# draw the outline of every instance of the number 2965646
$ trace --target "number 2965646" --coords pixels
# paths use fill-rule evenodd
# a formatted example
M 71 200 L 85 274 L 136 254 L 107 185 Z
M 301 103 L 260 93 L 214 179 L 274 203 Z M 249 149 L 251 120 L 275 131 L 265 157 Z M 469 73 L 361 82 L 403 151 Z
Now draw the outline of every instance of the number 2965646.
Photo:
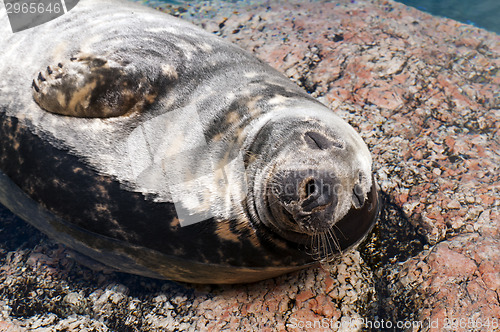
M 5 5 L 8 14 L 33 14 L 54 13 L 58 14 L 63 11 L 62 5 L 60 2 L 52 3 L 53 2 L 46 3 L 35 1 L 29 1 L 25 2 L 7 3 Z

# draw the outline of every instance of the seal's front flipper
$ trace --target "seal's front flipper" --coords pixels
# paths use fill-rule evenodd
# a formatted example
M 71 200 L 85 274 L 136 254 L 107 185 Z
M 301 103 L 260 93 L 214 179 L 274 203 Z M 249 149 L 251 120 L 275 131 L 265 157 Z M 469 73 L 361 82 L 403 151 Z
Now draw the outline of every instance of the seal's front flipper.
M 95 57 L 80 57 L 71 59 L 53 66 L 48 66 L 45 71 L 39 73 L 32 83 L 34 99 L 40 107 L 49 112 L 68 116 L 96 118 L 103 118 L 121 116 L 132 112 L 141 111 L 154 102 L 159 92 L 161 84 L 157 81 L 138 71 L 136 67 L 123 65 L 116 62 Z

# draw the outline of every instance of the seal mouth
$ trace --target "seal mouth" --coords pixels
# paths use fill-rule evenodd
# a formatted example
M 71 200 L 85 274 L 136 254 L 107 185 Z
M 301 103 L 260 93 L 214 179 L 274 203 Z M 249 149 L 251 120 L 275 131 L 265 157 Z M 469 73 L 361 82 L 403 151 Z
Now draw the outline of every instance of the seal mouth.
M 380 209 L 380 202 L 376 183 L 372 176 L 372 185 L 367 197 L 363 202 L 359 199 L 342 219 L 331 225 L 324 220 L 314 220 L 319 223 L 319 227 L 306 227 L 297 221 L 297 217 L 301 221 L 312 216 L 304 216 L 293 212 L 279 204 L 273 194 L 265 194 L 265 201 L 266 213 L 272 220 L 265 224 L 269 227 L 277 234 L 287 240 L 305 247 L 306 251 L 314 260 L 326 262 L 331 261 L 344 251 L 360 243 L 372 229 L 378 217 Z M 335 208 L 334 202 L 321 207 L 320 214 L 316 215 L 316 219 L 320 218 L 332 213 L 332 207 Z

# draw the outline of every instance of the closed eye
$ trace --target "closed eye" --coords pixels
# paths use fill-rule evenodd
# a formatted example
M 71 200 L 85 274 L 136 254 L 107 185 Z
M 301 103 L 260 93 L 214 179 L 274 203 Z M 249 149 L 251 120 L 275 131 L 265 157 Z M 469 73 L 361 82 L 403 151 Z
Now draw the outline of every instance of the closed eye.
M 343 148 L 343 145 L 339 142 L 337 142 L 328 138 L 322 134 L 317 132 L 309 131 L 305 133 L 304 138 L 305 141 L 308 146 L 313 149 L 317 149 L 324 150 L 328 149 L 333 146 L 337 148 Z

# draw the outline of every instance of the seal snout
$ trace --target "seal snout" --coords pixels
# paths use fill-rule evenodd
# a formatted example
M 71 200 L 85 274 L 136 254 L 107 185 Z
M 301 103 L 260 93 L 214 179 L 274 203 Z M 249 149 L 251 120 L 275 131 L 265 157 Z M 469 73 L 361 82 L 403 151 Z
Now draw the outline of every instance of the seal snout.
M 324 231 L 330 228 L 333 221 L 333 217 L 338 201 L 338 188 L 340 183 L 336 176 L 330 172 L 313 170 L 304 170 L 300 171 L 282 171 L 276 174 L 272 181 L 272 186 L 269 195 L 269 207 L 273 216 L 282 222 L 286 219 L 293 223 L 297 231 L 305 233 L 312 233 Z

